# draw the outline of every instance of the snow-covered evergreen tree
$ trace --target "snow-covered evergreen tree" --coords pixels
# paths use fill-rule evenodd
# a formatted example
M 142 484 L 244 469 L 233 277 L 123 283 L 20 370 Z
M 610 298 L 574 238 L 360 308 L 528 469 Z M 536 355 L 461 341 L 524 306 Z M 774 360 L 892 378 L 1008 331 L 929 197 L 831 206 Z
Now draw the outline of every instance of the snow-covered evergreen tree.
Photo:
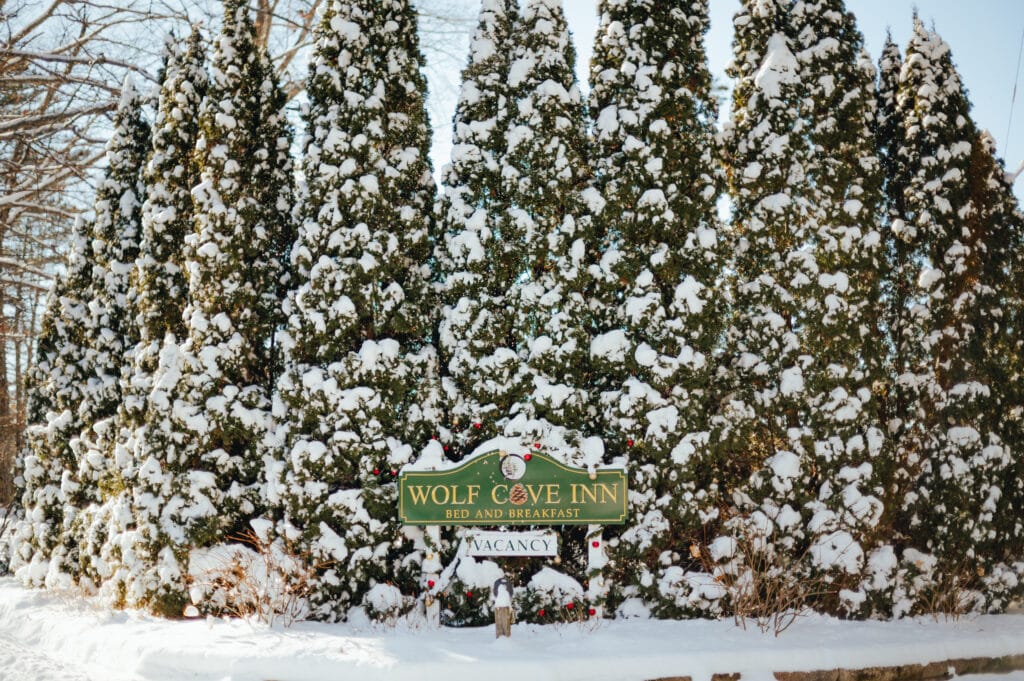
M 749 0 L 735 17 L 735 57 L 729 73 L 738 79 L 733 96 L 732 119 L 723 130 L 732 201 L 733 295 L 734 315 L 725 336 L 725 393 L 719 439 L 720 457 L 729 463 L 719 470 L 720 483 L 731 489 L 739 510 L 734 529 L 744 538 L 773 534 L 772 541 L 764 543 L 767 565 L 787 565 L 786 558 L 776 563 L 771 556 L 778 551 L 800 556 L 806 537 L 803 507 L 817 497 L 817 491 L 801 484 L 812 463 L 803 419 L 808 398 L 804 372 L 813 360 L 804 346 L 801 333 L 817 276 L 814 254 L 807 248 L 814 215 L 805 179 L 812 160 L 804 108 L 806 86 L 803 82 L 790 13 L 790 3 L 783 0 Z
M 996 519 L 997 538 L 994 543 L 999 551 L 997 558 L 1004 564 L 990 578 L 996 581 L 991 588 L 1004 591 L 1015 584 L 1017 601 L 1024 596 L 1024 503 L 1024 331 L 1024 213 L 1013 191 L 1014 176 L 1006 172 L 1001 160 L 995 157 L 995 144 L 991 136 L 985 135 L 984 142 L 994 160 L 986 173 L 980 175 L 993 196 L 991 223 L 999 239 L 987 252 L 986 272 L 993 282 L 1001 282 L 997 289 L 1003 301 L 1004 310 L 1001 333 L 991 349 L 997 362 L 998 379 L 992 387 L 997 396 L 1001 423 L 1000 432 L 1004 445 L 1011 453 L 1012 461 L 1002 477 L 1001 490 L 1006 499 L 1006 511 Z
M 272 500 L 284 510 L 280 531 L 324 565 L 315 587 L 314 616 L 325 619 L 341 618 L 379 583 L 397 584 L 406 594 L 416 587 L 419 555 L 396 522 L 396 474 L 430 438 L 439 420 L 435 352 L 431 343 L 433 306 L 429 284 L 434 187 L 429 160 L 430 131 L 425 108 L 425 83 L 414 7 L 406 0 L 330 0 L 318 25 L 309 81 L 308 139 L 304 162 L 307 187 L 299 233 L 294 250 L 295 287 L 287 299 L 288 328 L 281 338 L 288 357 L 277 410 L 285 458 L 270 470 Z
M 522 271 L 522 254 L 516 241 L 509 238 L 509 194 L 505 181 L 508 121 L 515 102 L 510 99 L 508 81 L 518 15 L 516 0 L 483 0 L 453 121 L 453 146 L 451 163 L 444 171 L 445 194 L 442 204 L 443 233 L 436 258 L 442 283 L 438 350 L 443 371 L 448 420 L 454 456 L 471 451 L 479 444 L 501 434 L 504 420 L 529 389 L 525 365 L 519 360 L 511 315 L 507 314 L 508 297 Z
M 193 203 L 190 189 L 200 181 L 195 149 L 199 134 L 199 112 L 207 84 L 201 35 L 195 29 L 185 45 L 168 40 L 152 144 L 152 156 L 146 169 L 147 199 L 143 206 L 142 237 L 133 286 L 136 296 L 140 340 L 133 357 L 133 372 L 122 392 L 136 401 L 125 417 L 127 432 L 123 455 L 132 462 L 131 488 L 132 530 L 112 539 L 108 551 L 111 561 L 118 561 L 126 604 L 178 616 L 185 601 L 185 586 L 179 565 L 185 563 L 185 539 L 183 530 L 187 523 L 188 494 L 193 463 L 182 458 L 182 434 L 174 421 L 174 402 L 183 360 L 178 347 L 187 333 L 182 313 L 188 299 L 188 283 L 185 277 L 185 238 L 193 231 Z
M 924 597 L 934 603 L 934 595 L 979 600 L 944 604 L 947 608 L 980 607 L 980 575 L 990 573 L 996 557 L 996 519 L 1007 510 L 1000 481 L 1012 460 L 999 435 L 992 339 L 1004 321 L 998 281 L 985 266 L 990 257 L 997 263 L 1006 250 L 988 222 L 992 207 L 987 186 L 994 160 L 970 117 L 970 105 L 946 43 L 916 18 L 901 77 L 898 101 L 903 118 L 903 137 L 897 154 L 907 169 L 902 220 L 893 222 L 892 234 L 905 243 L 909 262 L 901 263 L 899 287 L 908 292 L 907 359 L 898 380 L 907 401 L 906 424 L 901 435 L 899 457 L 916 466 L 919 477 L 906 499 L 906 524 L 901 528 L 908 537 L 909 548 L 932 556 L 937 563 Z
M 199 134 L 199 110 L 206 89 L 205 54 L 200 33 L 196 28 L 184 45 L 173 36 L 167 41 L 156 119 L 153 126 L 152 155 L 143 175 L 148 195 L 142 207 L 141 238 L 138 258 L 132 283 L 134 308 L 139 335 L 139 345 L 133 353 L 134 366 L 129 385 L 121 391 L 141 401 L 136 406 L 138 417 L 145 408 L 144 400 L 162 343 L 167 334 L 171 334 L 181 343 L 186 331 L 182 314 L 187 300 L 188 284 L 185 274 L 185 237 L 192 232 L 193 208 L 191 189 L 200 181 L 195 150 Z
M 141 176 L 150 145 L 150 128 L 143 116 L 144 99 L 127 77 L 114 119 L 113 133 L 106 147 L 107 171 L 97 190 L 90 242 L 92 265 L 87 307 L 88 312 L 82 332 L 86 349 L 83 365 L 86 376 L 78 409 L 83 431 L 70 442 L 77 459 L 78 497 L 74 503 L 80 510 L 71 529 L 73 541 L 78 548 L 81 573 L 87 585 L 97 585 L 111 575 L 101 555 L 110 535 L 128 522 L 124 461 L 115 461 L 114 450 L 119 429 L 117 415 L 122 400 L 121 383 L 131 370 L 131 352 L 138 338 L 130 297 L 130 278 L 138 252 L 141 229 L 141 207 L 145 191 Z
M 891 34 L 887 34 L 878 64 L 878 75 L 876 92 L 875 140 L 882 172 L 882 183 L 885 190 L 896 184 L 889 178 L 896 178 L 897 172 L 899 142 L 902 138 L 902 119 L 897 101 L 900 76 L 903 64 L 902 54 L 899 47 L 892 39 Z M 901 199 L 902 192 L 897 196 L 886 191 L 885 200 L 887 209 L 893 202 Z
M 591 346 L 602 394 L 607 443 L 626 455 L 630 477 L 630 523 L 610 545 L 617 583 L 640 585 L 656 614 L 663 616 L 716 612 L 717 604 L 702 598 L 700 584 L 688 574 L 700 570 L 688 548 L 705 540 L 704 525 L 715 521 L 718 491 L 709 449 L 710 418 L 713 413 L 711 383 L 724 312 L 723 297 L 716 292 L 724 261 L 715 208 L 724 184 L 715 137 L 717 113 L 703 40 L 709 25 L 707 0 L 644 1 L 628 3 L 606 0 L 600 4 L 601 24 L 594 50 L 591 102 L 597 187 L 607 202 L 603 212 L 607 242 L 597 274 L 602 291 L 602 333 Z
M 78 413 L 84 384 L 89 377 L 85 372 L 86 340 L 84 333 L 88 317 L 88 304 L 92 279 L 92 251 L 87 235 L 90 231 L 88 223 L 77 221 L 72 232 L 65 272 L 56 283 L 42 323 L 39 344 L 39 364 L 33 375 L 35 390 L 39 396 L 39 407 L 47 409 L 28 433 L 28 450 L 23 461 L 24 492 L 22 498 L 24 514 L 12 538 L 10 568 L 25 584 L 67 586 L 78 569 L 78 552 L 71 528 L 81 508 L 81 487 L 78 482 L 78 460 L 71 448 L 71 441 L 81 433 L 83 425 Z
M 575 56 L 560 0 L 529 0 L 523 5 L 509 76 L 511 112 L 507 137 L 507 168 L 503 170 L 509 197 L 509 217 L 502 238 L 521 252 L 519 278 L 508 298 L 518 352 L 529 373 L 527 392 L 514 407 L 505 433 L 555 448 L 577 443 L 597 413 L 588 397 L 589 352 L 588 263 L 595 258 L 597 242 L 587 200 L 600 204 L 590 189 L 584 104 L 574 73 Z
M 978 274 L 966 273 L 968 277 L 977 276 L 991 288 L 987 295 L 993 308 L 993 319 L 987 324 L 976 322 L 973 352 L 980 354 L 984 374 L 988 376 L 990 394 L 987 405 L 982 405 L 987 420 L 992 423 L 1010 460 L 995 482 L 1003 509 L 993 517 L 994 533 L 981 547 L 990 553 L 991 567 L 984 576 L 984 589 L 988 607 L 999 611 L 1024 594 L 1024 452 L 1022 436 L 1024 393 L 1021 383 L 1022 349 L 1024 345 L 1020 332 L 1024 301 L 1024 294 L 1021 251 L 1024 246 L 1024 216 L 1003 163 L 997 156 L 995 139 L 986 131 L 981 132 L 972 154 L 970 184 L 971 198 L 978 208 L 970 223 L 974 231 L 983 236 L 973 260 Z
M 801 0 L 792 11 L 793 30 L 801 50 L 797 53 L 807 97 L 808 140 L 813 154 L 806 168 L 806 190 L 812 207 L 809 242 L 814 261 L 808 265 L 810 281 L 802 284 L 802 342 L 811 359 L 804 368 L 807 399 L 801 421 L 806 430 L 804 447 L 810 460 L 801 483 L 815 490 L 817 498 L 806 509 L 812 567 L 823 572 L 836 591 L 859 584 L 867 551 L 882 539 L 880 523 L 890 458 L 880 417 L 878 393 L 882 390 L 887 348 L 879 331 L 881 320 L 879 301 L 885 259 L 878 222 L 881 205 L 881 173 L 873 136 L 876 110 L 874 67 L 863 50 L 863 40 L 843 0 Z M 838 606 L 847 609 L 858 607 L 864 598 L 859 593 Z
M 26 376 L 24 388 L 27 396 L 26 413 L 25 451 L 20 454 L 15 476 L 17 501 L 22 508 L 22 517 L 0 548 L 0 562 L 13 571 L 34 561 L 38 564 L 48 559 L 61 530 L 63 507 L 60 485 L 66 462 L 51 450 L 48 426 L 57 410 L 57 388 L 54 370 L 60 360 L 63 325 L 60 318 L 61 299 L 65 294 L 64 275 L 58 275 L 49 293 L 36 342 L 36 361 Z M 28 584 L 38 584 L 38 578 L 26 575 Z
M 98 500 L 122 490 L 122 482 L 109 457 L 115 426 L 112 420 L 121 402 L 121 378 L 129 372 L 130 353 L 138 337 L 138 329 L 132 314 L 130 295 L 130 278 L 139 249 L 141 234 L 141 209 L 145 196 L 142 174 L 150 146 L 150 127 L 143 117 L 142 108 L 144 100 L 130 79 L 126 79 L 114 121 L 114 130 L 106 149 L 107 171 L 97 191 L 91 237 L 93 259 L 88 321 L 84 332 L 89 342 L 85 368 L 89 377 L 83 391 L 79 413 L 85 427 L 79 447 L 82 482 L 96 491 Z
M 599 463 L 604 454 L 597 422 L 598 408 L 589 391 L 593 379 L 589 354 L 593 327 L 589 299 L 592 287 L 588 266 L 597 259 L 598 238 L 591 214 L 600 209 L 601 200 L 592 189 L 585 129 L 585 106 L 574 73 L 575 56 L 560 0 L 528 0 L 521 9 L 508 80 L 510 113 L 505 166 L 502 170 L 509 206 L 501 235 L 510 250 L 519 252 L 517 279 L 506 298 L 514 343 L 523 370 L 508 363 L 509 376 L 526 373 L 524 393 L 505 418 L 504 434 L 528 446 L 535 445 L 551 454 L 578 463 Z M 565 528 L 561 570 L 582 577 L 586 569 L 586 528 Z M 527 601 L 539 606 L 552 594 L 528 586 Z M 540 584 L 527 579 L 530 567 L 514 578 L 517 583 Z
M 248 521 L 263 511 L 261 446 L 270 429 L 270 394 L 279 363 L 272 337 L 281 324 L 279 293 L 286 278 L 287 245 L 295 237 L 291 219 L 292 194 L 291 135 L 284 110 L 285 96 L 278 85 L 267 53 L 256 46 L 254 25 L 244 0 L 228 0 L 212 61 L 208 89 L 199 115 L 199 184 L 193 188 L 195 229 L 186 239 L 186 270 L 190 294 L 184 315 L 187 338 L 181 349 L 165 343 L 158 362 L 150 404 L 166 419 L 152 425 L 151 453 L 170 446 L 163 454 L 174 474 L 151 456 L 140 462 L 139 477 L 170 502 L 160 513 L 163 531 L 174 542 L 161 552 L 162 573 L 170 575 L 168 603 L 186 568 L 187 549 L 217 543 L 248 527 Z

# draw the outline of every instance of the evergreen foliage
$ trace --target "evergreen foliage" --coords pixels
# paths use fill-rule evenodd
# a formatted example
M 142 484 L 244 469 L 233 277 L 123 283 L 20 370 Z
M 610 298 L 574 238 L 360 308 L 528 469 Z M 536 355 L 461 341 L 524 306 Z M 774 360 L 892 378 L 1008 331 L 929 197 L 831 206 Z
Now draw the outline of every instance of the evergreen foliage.
M 146 200 L 142 208 L 142 230 L 139 255 L 132 283 L 140 344 L 133 354 L 134 368 L 129 387 L 121 391 L 143 401 L 135 407 L 144 410 L 144 400 L 163 340 L 169 333 L 181 343 L 187 333 L 182 315 L 188 296 L 188 284 L 185 274 L 185 238 L 192 232 L 193 208 L 191 189 L 200 181 L 195 150 L 199 135 L 199 114 L 208 79 L 204 68 L 205 52 L 199 30 L 195 28 L 183 47 L 173 35 L 167 42 L 156 117 L 153 127 L 152 155 L 145 169 Z
M 91 237 L 92 262 L 92 280 L 88 295 L 89 315 L 83 332 L 88 339 L 88 350 L 84 359 L 84 366 L 89 378 L 84 388 L 79 413 L 85 427 L 78 447 L 82 482 L 100 502 L 121 489 L 120 473 L 109 459 L 116 427 L 112 419 L 117 413 L 121 400 L 121 380 L 130 370 L 131 352 L 138 337 L 138 329 L 132 314 L 133 302 L 130 298 L 130 276 L 138 255 L 141 235 L 141 210 L 145 195 L 142 173 L 150 145 L 150 127 L 143 117 L 142 107 L 144 100 L 130 79 L 126 79 L 114 121 L 114 130 L 106 149 L 108 169 L 97 191 Z
M 429 439 L 439 421 L 436 354 L 431 343 L 434 304 L 429 285 L 434 187 L 429 160 L 430 130 L 424 104 L 426 88 L 413 6 L 405 0 L 334 0 L 328 3 L 318 26 L 308 89 L 310 100 L 306 121 L 310 133 L 303 162 L 308 185 L 294 257 L 295 287 L 286 300 L 287 330 L 283 337 L 288 367 L 281 381 L 278 410 L 284 459 L 267 474 L 275 483 L 271 498 L 283 509 L 282 534 L 302 546 L 321 567 L 314 604 L 316 618 L 340 619 L 378 584 L 392 583 L 409 593 L 419 576 L 419 551 L 410 548 L 395 519 L 395 475 Z
M 519 359 L 512 316 L 507 313 L 511 293 L 522 271 L 522 252 L 513 238 L 505 176 L 509 169 L 506 154 L 510 115 L 515 104 L 508 85 L 518 12 L 515 0 L 484 0 L 473 40 L 454 119 L 452 161 L 444 170 L 445 195 L 441 204 L 443 231 L 436 258 L 442 283 L 438 345 L 454 457 L 473 450 L 478 444 L 500 435 L 507 416 L 529 390 L 526 367 Z
M 724 311 L 723 298 L 715 294 L 725 262 L 715 208 L 724 184 L 715 136 L 717 112 L 703 41 L 709 25 L 707 0 L 622 2 L 606 1 L 600 5 L 601 23 L 592 64 L 591 114 L 595 121 L 593 148 L 597 188 L 607 202 L 602 213 L 606 245 L 597 273 L 601 287 L 602 333 L 592 344 L 606 425 L 605 441 L 626 454 L 631 490 L 630 522 L 612 546 L 616 583 L 630 583 L 636 574 L 655 613 L 664 616 L 715 612 L 716 603 L 702 599 L 697 581 L 681 577 L 698 569 L 687 547 L 704 541 L 704 526 L 715 521 L 718 490 L 709 456 L 710 418 L 714 410 L 711 384 Z
M 526 392 L 512 410 L 505 434 L 549 447 L 578 445 L 595 413 L 587 395 L 590 346 L 587 295 L 589 282 L 587 266 L 595 257 L 597 242 L 586 199 L 592 198 L 585 131 L 585 109 L 574 72 L 575 54 L 559 0 L 530 0 L 523 5 L 509 76 L 509 101 L 513 103 L 507 136 L 507 169 L 503 169 L 509 204 L 507 229 L 501 236 L 520 251 L 519 274 L 508 299 L 516 348 L 528 374 Z
M 184 359 L 178 348 L 187 333 L 183 313 L 188 297 L 185 239 L 193 231 L 192 187 L 199 183 L 199 173 L 195 151 L 199 135 L 199 114 L 207 83 L 204 46 L 198 30 L 194 30 L 184 47 L 169 39 L 153 133 L 152 156 L 145 172 L 148 194 L 143 208 L 142 239 L 133 286 L 136 294 L 140 340 L 134 355 L 134 371 L 124 391 L 136 400 L 135 415 L 126 419 L 130 431 L 123 445 L 134 464 L 131 493 L 134 530 L 121 537 L 117 548 L 126 571 L 124 597 L 127 604 L 177 616 L 185 602 L 186 586 L 181 566 L 187 565 L 187 543 L 184 533 L 191 510 L 201 501 L 190 494 L 193 463 L 185 457 L 184 434 L 174 419 L 177 413 L 175 401 Z
M 725 128 L 726 165 L 732 197 L 733 317 L 725 336 L 725 393 L 721 432 L 717 436 L 727 465 L 719 471 L 720 481 L 730 490 L 737 508 L 730 530 L 764 550 L 768 565 L 781 566 L 805 554 L 807 538 L 804 506 L 815 499 L 818 491 L 802 483 L 810 471 L 809 432 L 806 427 L 807 384 L 805 374 L 813 361 L 803 333 L 806 309 L 816 304 L 811 283 L 817 281 L 816 263 L 809 247 L 815 216 L 806 176 L 813 163 L 808 124 L 803 109 L 807 89 L 796 53 L 799 49 L 788 1 L 746 2 L 735 18 L 735 55 L 730 74 L 737 78 L 732 107 L 732 120 Z M 727 572 L 743 568 L 734 564 L 741 557 L 725 554 Z M 772 535 L 772 541 L 756 542 L 760 535 Z M 774 560 L 779 551 L 788 557 Z M 784 578 L 800 579 L 795 573 Z
M 439 205 L 440 232 L 435 254 L 441 307 L 437 335 L 446 421 L 438 431 L 450 458 L 458 459 L 501 434 L 512 410 L 530 390 L 528 370 L 520 358 L 512 315 L 508 314 L 512 293 L 523 268 L 520 243 L 508 238 L 513 227 L 509 213 L 507 138 L 514 103 L 508 83 L 520 14 L 516 0 L 483 0 L 453 119 L 451 163 L 442 170 L 444 193 Z M 464 594 L 485 593 L 490 585 L 472 582 L 472 574 L 455 575 L 442 604 L 449 620 L 468 623 L 493 621 L 489 599 L 468 597 Z M 461 572 L 473 559 L 452 555 L 452 548 L 459 545 L 456 537 L 442 536 L 436 555 L 450 563 L 457 561 Z
M 560 0 L 483 0 L 453 124 L 454 145 L 440 200 L 435 196 L 416 13 L 410 0 L 327 0 L 314 35 L 301 184 L 296 191 L 284 96 L 244 0 L 228 0 L 208 75 L 201 35 L 169 45 L 151 140 L 140 95 L 126 83 L 95 202 L 95 222 L 77 224 L 45 309 L 29 389 L 27 445 L 19 460 L 21 515 L 0 558 L 25 584 L 96 591 L 109 602 L 178 617 L 190 601 L 209 613 L 227 607 L 225 587 L 200 571 L 252 531 L 283 562 L 285 588 L 311 589 L 307 614 L 316 619 L 392 619 L 435 597 L 448 625 L 484 624 L 491 616 L 490 586 L 504 571 L 515 585 L 514 604 L 520 619 L 547 623 L 596 616 L 740 616 L 781 588 L 779 606 L 860 618 L 1003 609 L 1024 591 L 1024 221 L 991 135 L 977 129 L 948 45 L 916 19 L 906 57 L 887 39 L 877 77 L 844 0 L 744 0 L 737 16 L 731 116 L 721 132 L 704 45 L 710 0 L 603 0 L 592 73 L 590 134 Z M 470 557 L 464 529 L 399 527 L 395 482 L 402 469 L 435 470 L 490 447 L 515 454 L 542 451 L 569 465 L 623 465 L 631 485 L 625 526 L 562 527 L 559 557 L 499 563 Z M 730 225 L 721 223 L 722 191 L 729 190 Z
M 998 186 L 991 187 L 995 161 L 970 117 L 970 103 L 954 66 L 948 45 L 917 18 L 901 76 L 898 102 L 903 118 L 903 134 L 897 154 L 907 170 L 903 191 L 904 213 L 893 225 L 893 235 L 910 246 L 900 285 L 911 294 L 907 327 L 912 340 L 908 364 L 898 380 L 913 405 L 901 443 L 904 458 L 916 466 L 917 482 L 904 501 L 908 516 L 903 527 L 912 548 L 934 558 L 936 573 L 926 576 L 925 592 L 949 592 L 948 580 L 955 580 L 961 589 L 958 599 L 984 599 L 980 576 L 991 574 L 1000 555 L 997 518 L 1009 511 L 1000 481 L 1014 462 L 1000 435 L 996 381 L 999 375 L 994 339 L 1002 332 L 1005 278 L 1000 272 L 1011 248 L 1005 212 L 992 209 L 999 203 Z M 993 213 L 1002 213 L 993 225 Z
M 802 484 L 817 492 L 807 508 L 811 564 L 835 590 L 848 594 L 861 579 L 868 551 L 889 537 L 880 524 L 890 457 L 878 407 L 883 384 L 887 350 L 880 329 L 882 318 L 879 306 L 884 257 L 878 220 L 881 206 L 881 171 L 873 136 L 876 112 L 875 71 L 863 49 L 863 40 L 843 0 L 808 0 L 793 7 L 794 32 L 801 48 L 797 55 L 807 96 L 808 139 L 812 155 L 805 172 L 812 211 L 808 241 L 815 260 L 807 264 L 810 281 L 806 283 L 800 333 L 811 360 L 804 369 L 807 393 L 802 418 L 810 471 L 804 473 Z M 860 592 L 826 608 L 856 608 L 864 599 Z
M 590 393 L 593 375 L 590 353 L 593 325 L 590 298 L 593 287 L 588 265 L 596 261 L 599 241 L 592 215 L 603 203 L 591 186 L 592 175 L 587 156 L 586 110 L 574 72 L 575 54 L 559 0 L 530 0 L 521 6 L 509 68 L 508 86 L 509 118 L 502 172 L 508 204 L 500 236 L 519 257 L 508 266 L 518 274 L 505 298 L 518 367 L 509 362 L 507 371 L 525 390 L 502 418 L 504 435 L 526 448 L 540 449 L 573 463 L 599 464 L 605 453 L 596 422 L 598 411 Z M 567 574 L 586 574 L 585 528 L 562 528 L 564 541 L 560 569 Z M 526 587 L 528 603 L 544 598 L 544 588 L 533 580 L 540 561 L 533 561 L 518 568 L 510 578 Z
M 44 415 L 32 410 L 33 425 L 27 436 L 27 450 L 23 462 L 24 491 L 22 497 L 23 517 L 14 534 L 10 556 L 10 570 L 23 582 L 30 585 L 66 586 L 77 571 L 78 553 L 71 527 L 81 508 L 81 490 L 78 481 L 78 460 L 71 448 L 71 441 L 83 431 L 83 424 L 78 411 L 87 377 L 84 361 L 87 349 L 84 333 L 92 274 L 92 253 L 87 236 L 89 224 L 78 220 L 72 232 L 65 273 L 54 286 L 44 317 L 38 350 L 40 362 L 32 376 L 33 403 L 46 410 Z
M 189 549 L 219 543 L 248 528 L 248 521 L 262 513 L 266 502 L 261 483 L 262 443 L 269 433 L 270 391 L 279 362 L 272 336 L 282 323 L 278 294 L 286 279 L 287 242 L 295 236 L 291 220 L 292 193 L 291 136 L 284 111 L 285 97 L 278 85 L 267 55 L 255 45 L 255 29 L 245 1 L 228 0 L 211 65 L 208 89 L 199 116 L 198 160 L 199 182 L 193 189 L 195 227 L 185 240 L 188 303 L 183 312 L 187 337 L 182 347 L 166 342 L 160 354 L 149 405 L 162 417 L 152 427 L 138 474 L 143 496 L 153 490 L 169 500 L 160 513 L 162 532 L 170 542 L 159 552 L 160 572 L 167 575 L 166 590 L 154 609 L 171 609 L 178 599 Z M 151 501 L 144 496 L 135 504 Z M 142 591 L 152 593 L 150 583 Z
M 47 560 L 60 534 L 64 508 L 60 487 L 65 461 L 55 455 L 50 446 L 49 419 L 55 415 L 58 407 L 58 397 L 54 371 L 60 361 L 65 329 L 60 318 L 61 301 L 66 292 L 65 279 L 58 275 L 47 299 L 47 304 L 42 316 L 36 348 L 36 361 L 26 378 L 25 388 L 28 398 L 26 409 L 26 448 L 21 455 L 17 478 L 20 482 L 17 491 L 23 514 L 11 537 L 6 538 L 2 559 L 11 571 L 33 563 L 38 565 Z M 23 574 L 23 578 L 30 583 L 38 582 L 39 575 L 31 576 Z

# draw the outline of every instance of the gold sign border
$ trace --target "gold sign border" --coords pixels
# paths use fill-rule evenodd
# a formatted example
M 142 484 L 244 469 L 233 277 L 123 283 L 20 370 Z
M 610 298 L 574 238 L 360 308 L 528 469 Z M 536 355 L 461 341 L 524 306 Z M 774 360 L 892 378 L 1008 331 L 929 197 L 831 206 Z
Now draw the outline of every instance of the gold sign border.
M 409 475 L 436 477 L 451 476 L 471 466 L 479 464 L 486 458 L 496 455 L 500 458 L 500 450 L 491 450 L 453 468 L 441 471 L 403 471 L 399 476 L 398 483 L 399 509 L 399 520 L 403 525 L 420 526 L 528 526 L 532 525 L 541 526 L 606 524 L 624 524 L 628 516 L 628 480 L 624 470 L 617 468 L 596 469 L 597 474 L 616 474 L 622 477 L 623 489 L 622 511 L 618 518 L 588 518 L 584 520 L 548 523 L 538 522 L 497 523 L 492 519 L 488 519 L 453 522 L 448 520 L 428 521 L 410 521 L 405 516 L 403 486 Z M 549 455 L 542 452 L 530 453 L 534 457 L 543 457 L 546 461 L 571 474 L 581 474 L 589 476 L 587 469 L 569 467 Z

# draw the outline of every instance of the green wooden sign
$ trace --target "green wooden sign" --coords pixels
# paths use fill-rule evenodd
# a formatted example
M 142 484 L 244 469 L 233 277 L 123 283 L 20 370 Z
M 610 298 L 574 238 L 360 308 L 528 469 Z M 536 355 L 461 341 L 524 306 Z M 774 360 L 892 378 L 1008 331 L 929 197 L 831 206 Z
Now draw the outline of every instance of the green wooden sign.
M 399 517 L 407 525 L 546 525 L 623 524 L 626 518 L 626 477 L 624 471 L 616 469 L 597 470 L 593 474 L 583 469 L 569 467 L 540 452 L 520 455 L 493 450 L 449 471 L 403 472 L 399 477 Z

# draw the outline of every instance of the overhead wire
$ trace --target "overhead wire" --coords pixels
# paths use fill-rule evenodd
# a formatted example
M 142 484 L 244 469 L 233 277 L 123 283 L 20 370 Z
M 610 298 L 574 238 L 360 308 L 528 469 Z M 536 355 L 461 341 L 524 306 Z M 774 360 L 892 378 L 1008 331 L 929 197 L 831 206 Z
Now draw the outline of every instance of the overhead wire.
M 1020 78 L 1022 55 L 1024 55 L 1024 30 L 1022 30 L 1016 70 L 1014 78 L 1009 117 L 1006 136 L 1004 138 L 1004 147 L 1003 156 L 1005 159 L 1008 148 L 1008 144 L 1012 127 L 1013 116 L 1017 94 L 1018 83 Z

